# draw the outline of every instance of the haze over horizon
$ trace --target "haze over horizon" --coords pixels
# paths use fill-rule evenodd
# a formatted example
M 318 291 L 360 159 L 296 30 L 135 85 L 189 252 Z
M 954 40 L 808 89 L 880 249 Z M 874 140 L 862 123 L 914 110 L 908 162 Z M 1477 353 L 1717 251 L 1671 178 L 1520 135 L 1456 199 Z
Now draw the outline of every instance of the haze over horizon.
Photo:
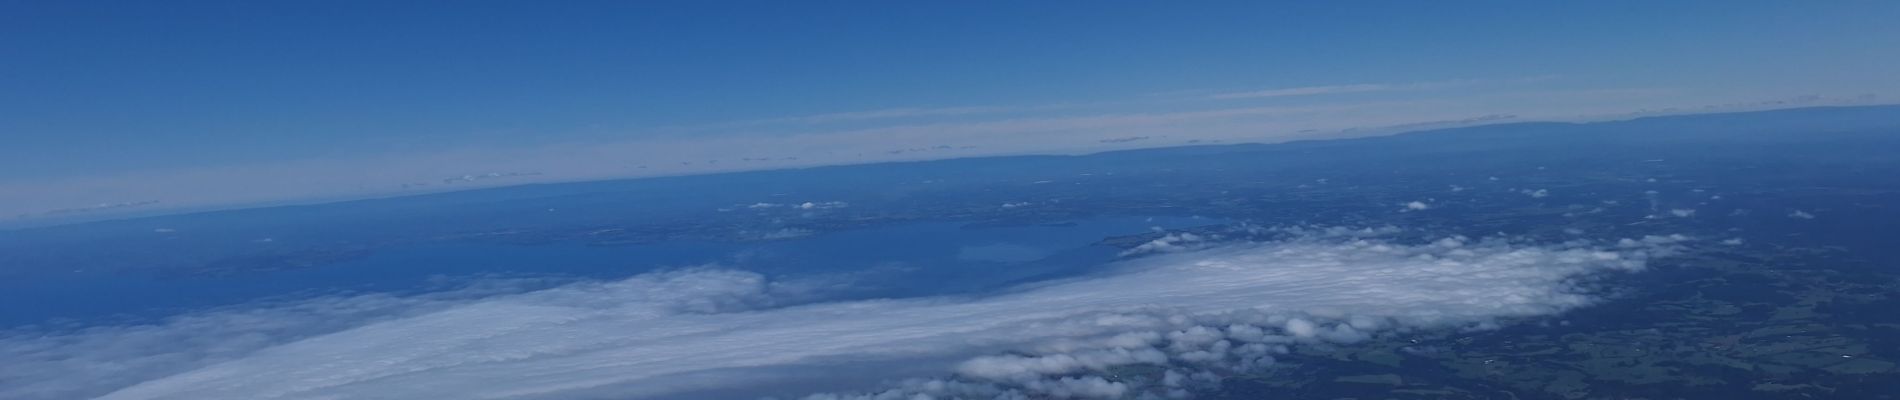
M 309 5 L 205 2 L 190 4 L 19 3 L 0 4 L 0 50 L 26 56 L 0 68 L 0 130 L 9 144 L 0 150 L 0 215 L 18 219 L 366 197 L 518 184 L 1011 154 L 1064 154 L 1202 143 L 1263 142 L 1387 133 L 1413 127 L 1520 121 L 1580 121 L 1698 112 L 1880 103 L 1900 88 L 1887 74 L 1899 65 L 1900 28 L 1884 23 L 1900 9 L 1891 3 L 1735 4 L 1725 2 L 1460 5 L 1385 3 L 1302 5 L 1231 3 L 1157 11 L 1134 4 L 906 4 L 473 3 L 448 11 L 412 4 L 345 2 Z

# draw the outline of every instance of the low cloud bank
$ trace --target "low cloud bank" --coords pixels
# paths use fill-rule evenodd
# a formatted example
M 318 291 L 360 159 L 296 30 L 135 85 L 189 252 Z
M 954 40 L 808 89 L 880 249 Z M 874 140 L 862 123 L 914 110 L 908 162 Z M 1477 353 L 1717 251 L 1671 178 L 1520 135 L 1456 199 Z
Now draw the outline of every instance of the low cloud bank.
M 1061 398 L 1091 399 L 1185 397 L 1193 387 L 1213 385 L 1225 374 L 1268 366 L 1291 347 L 1315 343 L 1349 343 L 1414 329 L 1481 327 L 1511 318 L 1548 315 L 1591 304 L 1597 299 L 1581 284 L 1600 274 L 1643 270 L 1649 259 L 1676 251 L 1683 237 L 1663 237 L 1537 245 L 1498 239 L 1447 238 L 1424 244 L 1397 243 L 1372 237 L 1296 230 L 1290 239 L 1259 243 L 1232 243 L 1120 262 L 1099 275 L 1025 286 L 986 296 L 810 302 L 809 293 L 750 272 L 706 269 L 649 274 L 618 281 L 576 283 L 540 290 L 429 297 L 366 296 L 316 299 L 290 305 L 206 312 L 146 326 L 96 327 L 67 332 L 11 332 L 0 337 L 0 398 L 207 399 L 443 398 L 456 399 L 798 397 L 812 400 L 944 398 L 1002 399 Z M 1124 365 L 1154 365 L 1163 371 L 1151 376 L 1120 376 L 1108 370 Z

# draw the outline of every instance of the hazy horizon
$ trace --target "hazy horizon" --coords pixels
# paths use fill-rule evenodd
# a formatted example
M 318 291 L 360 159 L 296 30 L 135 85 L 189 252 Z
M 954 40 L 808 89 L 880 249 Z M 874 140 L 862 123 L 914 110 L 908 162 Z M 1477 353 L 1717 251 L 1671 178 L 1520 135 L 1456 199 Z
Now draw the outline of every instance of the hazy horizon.
M 1876 50 L 1900 46 L 1900 31 L 1880 17 L 1900 10 L 1886 3 L 1774 4 L 1608 2 L 1474 7 L 1399 3 L 1319 4 L 1216 3 L 1167 11 L 1125 4 L 910 5 L 677 3 L 539 5 L 488 1 L 445 10 L 411 4 L 333 3 L 320 5 L 233 3 L 159 5 L 59 2 L 0 5 L 0 47 L 25 57 L 0 69 L 0 131 L 9 143 L 0 152 L 0 215 L 23 221 L 101 212 L 182 210 L 384 196 L 520 184 L 1013 154 L 1066 154 L 1215 142 L 1268 142 L 1397 131 L 1420 124 L 1599 120 L 1651 115 L 1881 102 L 1900 88 L 1887 72 L 1900 68 L 1900 56 Z
M 1052 150 L 909 157 L 886 153 L 887 157 L 829 162 L 818 160 L 791 160 L 773 165 L 734 165 L 729 168 L 710 168 L 699 170 L 659 170 L 641 174 L 563 177 L 535 172 L 520 175 L 470 174 L 444 179 L 452 184 L 405 186 L 299 197 L 261 198 L 248 201 L 172 204 L 154 200 L 101 204 L 20 214 L 7 221 L 0 221 L 0 229 L 20 229 L 120 219 L 295 205 L 308 205 L 487 189 L 497 189 L 523 185 L 575 183 L 837 166 L 871 165 L 894 162 L 910 162 L 995 157 L 1050 155 L 1083 155 L 1114 151 L 1154 149 L 1203 145 L 1270 144 L 1307 140 L 1329 140 L 1392 135 L 1451 128 L 1539 122 L 1584 123 L 1625 121 L 1653 117 L 1682 116 L 1849 106 L 1894 106 L 1899 104 L 1859 104 L 1860 99 L 1843 100 L 1841 105 L 1814 105 L 1820 98 L 1798 98 L 1750 103 L 1705 106 L 1691 109 L 1651 110 L 1609 115 L 1580 116 L 1574 119 L 1525 119 L 1510 115 L 1496 115 L 1460 120 L 1423 121 L 1388 126 L 1351 128 L 1278 137 L 1219 139 L 1190 139 L 1179 142 L 1156 141 L 1149 137 L 1128 141 L 1116 141 L 1062 151 Z

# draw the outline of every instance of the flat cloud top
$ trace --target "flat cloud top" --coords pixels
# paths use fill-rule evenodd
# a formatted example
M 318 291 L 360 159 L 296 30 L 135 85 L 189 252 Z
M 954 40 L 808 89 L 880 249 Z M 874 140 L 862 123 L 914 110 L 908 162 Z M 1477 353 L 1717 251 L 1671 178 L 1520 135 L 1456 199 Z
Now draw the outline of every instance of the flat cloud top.
M 1537 245 L 1452 238 L 1415 246 L 1365 238 L 1308 236 L 1284 241 L 1227 245 L 1125 261 L 1099 275 L 1027 286 L 988 296 L 837 301 L 784 305 L 795 292 L 754 273 L 711 268 L 648 274 L 622 280 L 573 283 L 549 289 L 478 296 L 323 298 L 270 309 L 213 311 L 146 326 L 100 327 L 62 334 L 15 333 L 0 337 L 0 356 L 15 361 L 0 367 L 0 397 L 28 399 L 98 396 L 103 399 L 552 398 L 692 398 L 709 392 L 795 396 L 817 391 L 840 391 L 810 398 L 892 398 L 917 394 L 973 398 L 1019 398 L 1028 394 L 1082 398 L 1110 398 L 1153 390 L 1176 390 L 1191 375 L 1271 364 L 1271 355 L 1303 342 L 1353 342 L 1390 329 L 1471 326 L 1500 318 L 1549 315 L 1595 301 L 1576 280 L 1609 271 L 1636 271 L 1682 238 L 1651 238 L 1608 244 Z M 1119 382 L 1094 373 L 1105 367 L 1138 363 L 1169 366 L 1166 382 Z M 854 371 L 849 378 L 811 373 L 817 368 Z

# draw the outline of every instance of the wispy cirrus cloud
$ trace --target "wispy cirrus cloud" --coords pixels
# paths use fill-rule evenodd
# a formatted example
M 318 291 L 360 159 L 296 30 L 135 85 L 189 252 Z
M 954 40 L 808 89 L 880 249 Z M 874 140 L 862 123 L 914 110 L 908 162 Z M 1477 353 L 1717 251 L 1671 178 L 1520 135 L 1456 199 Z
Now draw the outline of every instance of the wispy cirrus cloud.
M 1315 86 L 1284 88 L 1239 92 L 1219 93 L 1207 97 L 1211 99 L 1231 99 L 1264 98 L 1321 95 L 1351 93 L 1375 92 L 1395 90 L 1406 85 L 1378 84 L 1369 84 L 1360 84 Z
M 755 123 L 804 123 L 811 124 L 909 118 L 932 117 L 961 116 L 1019 111 L 1029 107 L 979 106 L 964 106 L 962 107 L 937 107 L 933 108 L 919 107 L 829 113 L 759 120 Z
M 1087 109 L 1108 106 L 1123 106 L 1140 105 L 1160 100 L 1148 99 L 1144 100 L 1103 101 L 1096 102 L 995 106 L 910 107 L 827 113 L 731 122 L 704 126 L 703 128 L 787 124 L 821 124 L 943 117 L 962 117 L 1070 109 Z M 1208 99 L 1240 99 L 1309 96 L 1337 94 L 1439 89 L 1486 83 L 1513 82 L 1527 82 L 1549 79 L 1549 77 L 1508 79 L 1475 79 L 1398 83 L 1369 83 L 1311 86 L 1217 93 L 1204 97 Z
M 1532 77 L 1496 79 L 1466 79 L 1401 83 L 1362 83 L 1295 87 L 1216 93 L 1205 98 L 1217 100 L 1251 99 L 1309 96 L 1359 93 L 1434 90 L 1488 84 L 1528 83 L 1549 80 L 1556 76 L 1534 76 Z

